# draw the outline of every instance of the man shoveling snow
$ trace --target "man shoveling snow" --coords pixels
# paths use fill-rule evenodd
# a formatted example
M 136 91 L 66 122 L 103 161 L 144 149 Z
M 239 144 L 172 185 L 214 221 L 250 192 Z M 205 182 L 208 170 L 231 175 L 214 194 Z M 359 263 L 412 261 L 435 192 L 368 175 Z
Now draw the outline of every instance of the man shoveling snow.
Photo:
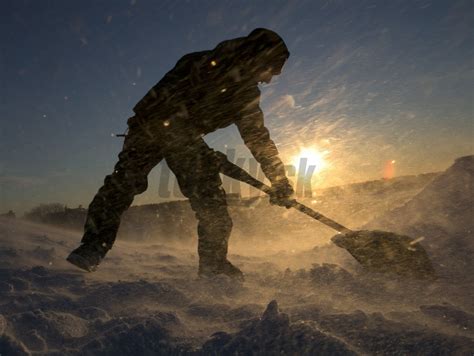
M 68 261 L 80 268 L 93 272 L 113 245 L 120 223 L 121 216 L 130 206 L 135 195 L 145 192 L 147 185 L 147 175 L 163 158 L 175 174 L 182 193 L 188 198 L 198 220 L 199 276 L 210 276 L 222 274 L 242 279 L 243 273 L 227 260 L 228 239 L 233 225 L 227 209 L 226 197 L 219 174 L 220 164 L 215 152 L 203 141 L 203 136 L 216 130 L 235 124 L 247 146 L 261 166 L 263 171 L 272 184 L 270 198 L 273 204 L 289 207 L 293 190 L 285 174 L 284 165 L 264 123 L 262 111 L 259 106 L 260 92 L 257 85 L 262 82 L 269 83 L 274 75 L 278 75 L 289 56 L 288 50 L 283 40 L 275 32 L 265 29 L 256 29 L 247 36 L 222 42 L 215 49 L 185 55 L 177 63 L 145 96 L 134 108 L 135 115 L 128 120 L 128 130 L 119 159 L 112 174 L 108 175 L 89 207 L 81 245 L 69 255 Z

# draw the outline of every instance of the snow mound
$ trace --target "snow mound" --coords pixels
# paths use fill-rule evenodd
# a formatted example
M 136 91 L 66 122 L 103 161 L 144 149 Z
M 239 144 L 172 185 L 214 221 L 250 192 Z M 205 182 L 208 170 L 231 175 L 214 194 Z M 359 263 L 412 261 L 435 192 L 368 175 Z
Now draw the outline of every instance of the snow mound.
M 422 313 L 439 321 L 446 324 L 455 326 L 458 330 L 464 330 L 471 333 L 474 329 L 474 315 L 466 312 L 447 303 L 443 305 L 424 305 L 419 307 Z
M 145 318 L 122 318 L 108 323 L 103 327 L 104 331 L 99 333 L 99 335 L 81 348 L 81 354 L 105 355 L 160 355 L 183 354 L 191 350 L 190 346 L 173 337 L 169 326 L 181 328 L 183 327 L 180 321 L 174 314 L 168 313 L 159 313 Z
M 11 356 L 26 356 L 31 355 L 30 353 L 23 344 L 6 335 L 0 335 L 0 350 L 3 354 Z
M 262 317 L 251 321 L 241 330 L 234 334 L 229 334 L 224 332 L 220 332 L 213 335 L 212 339 L 206 342 L 203 346 L 202 351 L 206 354 L 248 355 L 253 354 L 272 354 L 276 355 L 285 354 L 303 355 L 320 354 L 343 355 L 355 355 L 348 345 L 320 331 L 311 323 L 301 322 L 291 323 L 288 315 L 279 311 L 277 301 L 273 300 L 268 305 Z
M 452 278 L 462 278 L 463 275 L 472 278 L 466 271 L 472 271 L 474 267 L 472 256 L 474 252 L 474 156 L 467 156 L 456 159 L 453 165 L 439 175 L 420 192 L 405 204 L 382 215 L 368 224 L 365 228 L 388 230 L 418 238 L 437 265 L 439 274 Z
M 429 355 L 454 354 L 459 355 L 468 354 L 474 347 L 474 342 L 472 339 L 460 336 L 445 335 L 416 324 L 409 325 L 395 321 L 388 320 L 380 313 L 367 314 L 361 311 L 355 311 L 351 313 L 332 314 L 320 316 L 318 323 L 321 329 L 326 332 L 348 340 L 359 349 L 359 352 L 367 354 L 424 354 Z
M 60 349 L 64 342 L 76 338 L 80 338 L 88 334 L 88 321 L 69 313 L 65 313 L 49 311 L 44 311 L 40 309 L 17 314 L 12 319 L 13 325 L 12 329 L 16 335 L 23 335 L 22 342 L 32 351 L 45 351 L 49 348 Z

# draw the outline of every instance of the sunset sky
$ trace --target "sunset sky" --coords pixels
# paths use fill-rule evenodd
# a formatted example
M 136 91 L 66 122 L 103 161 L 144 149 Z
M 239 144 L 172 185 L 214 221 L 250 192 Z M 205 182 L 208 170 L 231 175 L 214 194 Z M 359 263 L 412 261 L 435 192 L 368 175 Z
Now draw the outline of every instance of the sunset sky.
M 112 171 L 123 140 L 111 134 L 124 132 L 134 104 L 186 53 L 214 48 L 220 41 L 246 35 L 255 27 L 265 27 L 278 32 L 288 45 L 291 55 L 280 76 L 262 87 L 262 105 L 268 127 L 285 163 L 292 164 L 301 152 L 310 153 L 324 161 L 313 177 L 315 188 L 381 178 L 389 171 L 392 176 L 438 171 L 447 168 L 457 157 L 474 153 L 473 98 L 474 5 L 473 1 L 320 1 L 236 0 L 232 1 L 58 0 L 51 1 L 1 0 L 0 107 L 0 214 L 10 209 L 21 213 L 40 203 L 58 202 L 69 206 L 88 205 L 106 175 Z M 206 141 L 218 150 L 236 149 L 237 157 L 249 157 L 235 126 L 207 135 Z M 135 204 L 161 202 L 158 191 L 161 164 L 150 174 L 148 191 L 137 198 Z

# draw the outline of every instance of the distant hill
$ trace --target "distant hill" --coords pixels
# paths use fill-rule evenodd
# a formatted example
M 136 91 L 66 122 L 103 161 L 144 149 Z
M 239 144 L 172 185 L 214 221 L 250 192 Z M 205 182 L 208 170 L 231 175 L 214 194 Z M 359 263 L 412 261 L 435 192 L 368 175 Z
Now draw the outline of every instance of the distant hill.
M 363 225 L 389 210 L 402 205 L 418 193 L 440 173 L 426 173 L 424 174 L 396 177 L 392 179 L 382 179 L 327 188 L 316 192 L 316 203 L 312 205 L 313 208 L 331 217 L 352 228 L 356 228 Z M 308 199 L 303 202 L 312 203 Z
M 376 180 L 317 190 L 313 199 L 302 199 L 302 202 L 350 227 L 355 228 L 364 224 L 387 211 L 405 203 L 420 191 L 437 176 L 437 172 L 417 175 L 397 177 L 389 180 Z M 228 203 L 230 212 L 234 221 L 234 232 L 247 240 L 259 239 L 263 236 L 269 239 L 276 239 L 293 235 L 304 236 L 309 235 L 318 237 L 318 241 L 325 242 L 333 235 L 334 231 L 298 212 L 270 205 L 266 197 L 241 198 L 234 194 L 228 194 Z M 119 232 L 119 239 L 132 239 L 147 240 L 188 239 L 196 236 L 196 220 L 188 202 L 184 200 L 147 205 L 133 206 L 124 214 Z M 87 212 L 84 208 L 73 209 L 65 208 L 41 215 L 41 222 L 77 230 L 82 230 Z

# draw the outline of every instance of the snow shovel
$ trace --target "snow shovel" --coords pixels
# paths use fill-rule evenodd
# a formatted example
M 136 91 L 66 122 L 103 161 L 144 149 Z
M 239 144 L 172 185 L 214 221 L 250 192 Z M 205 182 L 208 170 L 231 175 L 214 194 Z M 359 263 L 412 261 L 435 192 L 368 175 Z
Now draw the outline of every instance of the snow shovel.
M 339 247 L 347 250 L 367 271 L 382 273 L 390 273 L 408 277 L 431 279 L 435 278 L 435 272 L 426 252 L 418 241 L 406 236 L 384 231 L 372 231 L 366 230 L 354 231 L 317 212 L 301 203 L 294 200 L 290 206 L 339 232 L 331 240 Z M 271 188 L 253 177 L 240 167 L 228 161 L 227 156 L 220 152 L 216 152 L 220 165 L 220 172 L 225 175 L 248 184 L 268 194 L 272 193 Z

